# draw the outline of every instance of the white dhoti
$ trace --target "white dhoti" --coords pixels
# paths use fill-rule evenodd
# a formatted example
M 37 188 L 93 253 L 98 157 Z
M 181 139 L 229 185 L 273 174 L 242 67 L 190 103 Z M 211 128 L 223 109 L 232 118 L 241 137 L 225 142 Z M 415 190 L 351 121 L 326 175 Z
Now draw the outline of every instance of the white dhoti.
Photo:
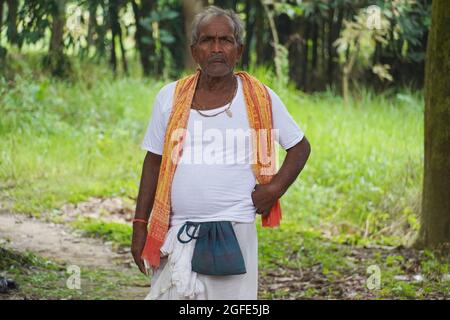
M 152 275 L 150 292 L 145 299 L 148 300 L 256 300 L 258 291 L 258 243 L 255 223 L 246 223 L 232 222 L 233 227 L 244 259 L 246 269 L 246 273 L 240 275 L 214 276 L 199 274 L 191 270 L 191 262 L 196 240 L 194 239 L 188 243 L 183 244 L 178 241 L 177 236 L 178 231 L 181 227 L 181 225 L 174 226 L 169 229 L 164 243 L 161 249 L 161 260 L 160 267 L 154 271 Z

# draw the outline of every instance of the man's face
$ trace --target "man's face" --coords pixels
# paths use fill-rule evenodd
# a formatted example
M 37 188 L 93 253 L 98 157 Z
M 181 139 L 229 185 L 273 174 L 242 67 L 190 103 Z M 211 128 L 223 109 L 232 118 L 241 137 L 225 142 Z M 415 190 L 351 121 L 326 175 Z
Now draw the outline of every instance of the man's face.
M 231 21 L 226 17 L 221 16 L 211 17 L 208 21 L 202 23 L 199 28 L 199 32 L 198 39 L 196 44 L 191 45 L 191 52 L 194 59 L 200 66 L 203 72 L 213 77 L 222 77 L 232 72 L 236 63 L 241 57 L 243 49 L 243 45 L 238 45 L 234 36 L 234 30 Z

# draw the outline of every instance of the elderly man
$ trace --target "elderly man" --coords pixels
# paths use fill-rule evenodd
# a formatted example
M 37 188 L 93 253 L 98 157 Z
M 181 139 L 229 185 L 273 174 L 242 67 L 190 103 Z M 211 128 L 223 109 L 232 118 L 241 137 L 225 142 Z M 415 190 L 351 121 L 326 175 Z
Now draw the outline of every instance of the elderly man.
M 270 227 L 279 225 L 281 214 L 279 200 L 302 170 L 310 154 L 310 147 L 306 138 L 278 96 L 269 88 L 245 72 L 234 72 L 234 68 L 243 53 L 242 34 L 242 22 L 234 12 L 214 7 L 209 7 L 196 16 L 193 25 L 191 52 L 199 67 L 196 73 L 164 86 L 156 96 L 151 119 L 142 146 L 147 152 L 144 162 L 133 227 L 132 252 L 136 264 L 145 275 L 152 271 L 151 288 L 147 299 L 257 299 L 258 279 L 258 247 L 255 221 L 257 213 L 262 215 L 262 225 Z M 288 152 L 280 170 L 275 172 L 275 141 Z

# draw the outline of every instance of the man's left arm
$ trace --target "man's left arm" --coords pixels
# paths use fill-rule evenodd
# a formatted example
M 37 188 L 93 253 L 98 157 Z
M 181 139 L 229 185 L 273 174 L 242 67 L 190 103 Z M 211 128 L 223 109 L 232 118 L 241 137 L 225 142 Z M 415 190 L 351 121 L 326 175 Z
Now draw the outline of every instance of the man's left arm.
M 263 214 L 263 216 L 267 215 L 277 200 L 287 191 L 290 186 L 296 179 L 304 167 L 307 161 L 311 151 L 311 147 L 305 135 L 302 140 L 294 146 L 286 150 L 287 152 L 286 156 L 281 167 L 270 183 L 262 185 L 260 184 L 256 185 L 255 189 L 252 194 L 252 199 L 254 204 L 257 209 L 257 213 Z

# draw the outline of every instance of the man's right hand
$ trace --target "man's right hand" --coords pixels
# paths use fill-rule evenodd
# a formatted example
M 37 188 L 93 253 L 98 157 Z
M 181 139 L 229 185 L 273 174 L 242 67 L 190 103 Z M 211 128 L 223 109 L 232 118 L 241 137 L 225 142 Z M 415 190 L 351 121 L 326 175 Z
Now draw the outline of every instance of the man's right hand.
M 151 153 L 153 152 L 147 152 L 144 160 L 138 196 L 136 202 L 135 218 L 148 221 L 152 209 L 158 181 L 159 171 L 162 159 L 162 155 Z M 146 223 L 136 222 L 133 225 L 133 230 L 131 250 L 135 262 L 141 272 L 147 275 L 147 271 L 145 267 L 144 262 L 141 257 L 145 244 L 147 236 L 147 227 Z
M 131 252 L 135 262 L 139 269 L 143 274 L 147 275 L 147 271 L 145 267 L 144 262 L 141 257 L 145 244 L 147 236 L 147 225 L 142 223 L 134 223 L 133 227 L 133 231 L 131 248 Z

